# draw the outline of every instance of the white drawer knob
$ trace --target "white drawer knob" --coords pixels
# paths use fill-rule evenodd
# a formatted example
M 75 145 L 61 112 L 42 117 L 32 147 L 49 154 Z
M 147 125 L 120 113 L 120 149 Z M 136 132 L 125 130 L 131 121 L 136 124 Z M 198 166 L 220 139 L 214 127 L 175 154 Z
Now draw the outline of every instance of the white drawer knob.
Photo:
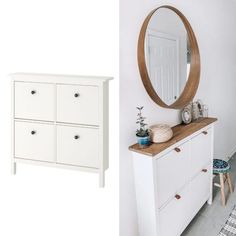
M 74 138 L 75 139 L 79 139 L 81 137 L 79 135 L 75 135 Z

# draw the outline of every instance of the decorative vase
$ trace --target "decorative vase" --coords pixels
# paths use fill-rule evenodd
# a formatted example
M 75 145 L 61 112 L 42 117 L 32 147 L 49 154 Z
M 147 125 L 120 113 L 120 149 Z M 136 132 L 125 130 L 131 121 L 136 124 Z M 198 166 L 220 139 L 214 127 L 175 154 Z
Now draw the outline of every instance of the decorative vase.
M 136 135 L 138 143 L 140 148 L 145 148 L 149 146 L 150 144 L 150 136 L 143 136 L 145 137 L 138 136 Z

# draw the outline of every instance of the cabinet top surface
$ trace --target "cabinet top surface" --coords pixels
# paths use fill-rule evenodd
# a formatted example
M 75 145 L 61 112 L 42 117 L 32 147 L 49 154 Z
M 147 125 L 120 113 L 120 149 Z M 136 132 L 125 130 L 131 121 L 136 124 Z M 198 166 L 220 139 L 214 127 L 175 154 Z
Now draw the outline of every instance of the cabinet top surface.
M 102 82 L 111 80 L 114 78 L 107 76 L 94 76 L 74 75 L 70 75 L 54 74 L 50 74 L 32 73 L 14 73 L 9 75 L 13 80 L 14 81 L 35 82 L 40 82 L 51 83 L 59 81 L 59 82 L 66 83 L 78 83 L 82 81 L 83 82 L 92 82 L 90 83 Z
M 153 143 L 149 146 L 146 148 L 140 148 L 138 144 L 131 145 L 128 150 L 149 156 L 154 156 L 160 153 L 171 146 L 189 136 L 207 126 L 217 121 L 217 119 L 215 118 L 201 118 L 187 125 L 183 124 L 175 125 L 177 126 L 172 127 L 173 132 L 173 136 L 169 141 L 162 143 Z

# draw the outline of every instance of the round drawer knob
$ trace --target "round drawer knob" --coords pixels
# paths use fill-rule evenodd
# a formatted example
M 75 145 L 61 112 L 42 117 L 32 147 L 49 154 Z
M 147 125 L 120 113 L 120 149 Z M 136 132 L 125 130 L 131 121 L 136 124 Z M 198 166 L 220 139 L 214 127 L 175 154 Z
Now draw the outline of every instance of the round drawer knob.
M 209 133 L 206 131 L 201 132 L 205 135 L 207 135 Z
M 34 135 L 36 134 L 36 131 L 32 130 L 34 131 L 31 131 L 31 134 Z
M 207 169 L 202 169 L 202 172 L 206 173 L 207 171 Z
M 174 149 L 176 152 L 181 152 L 181 149 L 177 147 Z
M 75 139 L 79 139 L 80 136 L 79 135 L 75 135 L 74 138 Z
M 32 95 L 36 94 L 36 92 L 37 91 L 33 90 L 31 92 Z
M 75 98 L 76 96 L 76 98 L 80 96 L 80 94 L 79 93 L 75 93 L 74 96 Z
M 177 194 L 176 193 L 175 197 L 177 200 L 181 199 L 181 196 Z

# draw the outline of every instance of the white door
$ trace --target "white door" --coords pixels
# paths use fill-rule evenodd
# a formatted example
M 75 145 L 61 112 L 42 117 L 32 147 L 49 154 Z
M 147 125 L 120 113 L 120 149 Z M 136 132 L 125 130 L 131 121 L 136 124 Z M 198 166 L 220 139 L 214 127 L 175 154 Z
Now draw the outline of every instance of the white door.
M 191 139 L 191 173 L 196 174 L 204 168 L 210 161 L 212 157 L 211 156 L 211 146 L 212 132 L 211 128 L 204 131 Z
M 74 85 L 57 85 L 57 121 L 62 122 L 75 123 L 79 124 L 94 125 L 99 125 L 99 96 L 98 91 L 99 91 L 98 87 L 94 86 Z
M 154 88 L 157 93 L 166 104 L 171 104 L 178 98 L 179 94 L 179 59 L 178 55 L 179 47 L 179 42 L 178 38 L 176 38 L 170 35 L 154 31 L 148 31 L 148 34 L 146 44 L 146 54 L 147 52 L 146 58 L 148 62 L 148 66 L 149 76 L 151 80 L 152 84 Z
M 99 148 L 98 129 L 94 128 L 87 128 L 68 126 L 57 126 L 57 162 L 60 163 L 74 165 L 87 167 L 94 168 L 99 168 L 99 163 L 98 153 Z
M 15 82 L 15 118 L 29 119 L 38 120 L 54 121 L 54 110 L 55 102 L 54 104 L 55 95 L 54 88 L 55 88 L 53 84 L 49 84 L 24 82 Z
M 190 211 L 191 212 L 193 213 L 199 210 L 202 206 L 208 199 L 210 195 L 210 188 L 211 174 L 210 169 L 211 171 L 211 166 L 212 164 L 205 166 L 204 169 L 206 171 L 200 171 L 196 177 L 191 181 L 190 188 L 190 194 L 189 198 L 191 199 L 191 205 L 189 205 Z
M 189 185 L 187 185 L 184 189 L 177 193 L 175 197 L 160 211 L 160 226 L 161 236 L 178 236 L 180 235 L 187 224 L 190 216 L 190 207 L 191 199 L 189 198 L 190 192 Z
M 18 121 L 20 122 L 15 122 L 15 157 L 20 158 L 34 160 L 50 162 L 54 162 L 54 147 L 55 143 L 54 136 L 54 126 L 51 124 L 43 124 L 31 122 L 22 122 Z
M 157 204 L 159 208 L 172 197 L 187 183 L 190 178 L 189 167 L 190 157 L 189 159 L 190 153 L 190 146 L 189 142 L 187 142 L 178 147 L 178 152 L 175 150 L 171 151 L 167 154 L 162 157 L 157 159 L 155 163 L 155 170 L 156 187 L 158 198 Z M 170 165 L 174 167 L 171 171 L 167 171 L 170 169 Z M 168 172 L 168 177 L 166 176 Z

